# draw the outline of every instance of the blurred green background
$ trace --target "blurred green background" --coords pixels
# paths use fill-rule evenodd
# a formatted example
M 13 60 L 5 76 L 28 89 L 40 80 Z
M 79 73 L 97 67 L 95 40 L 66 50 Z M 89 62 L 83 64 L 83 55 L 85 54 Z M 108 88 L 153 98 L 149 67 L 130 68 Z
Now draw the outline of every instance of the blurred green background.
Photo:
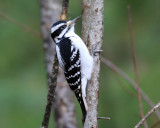
M 22 29 L 1 17 L 0 18 L 0 128 L 35 128 L 40 127 L 44 112 L 46 101 L 47 90 L 46 85 L 46 75 L 42 40 L 34 35 L 26 32 Z M 128 74 L 133 79 L 135 79 L 132 58 L 129 34 L 127 7 L 129 3 L 131 6 L 131 13 L 133 21 L 133 31 L 137 60 L 140 84 L 141 88 L 145 91 L 155 104 L 160 100 L 160 78 L 160 29 L 160 1 L 156 0 L 111 0 L 105 0 L 104 22 L 105 28 L 104 35 L 103 48 L 104 52 L 101 54 L 110 60 Z M 100 128 L 132 128 L 140 119 L 137 99 L 136 97 L 136 93 L 128 83 L 103 64 L 101 64 L 99 103 L 98 112 L 100 116 L 112 117 L 110 121 L 100 120 L 98 122 Z M 0 0 L 0 11 L 6 14 L 20 22 L 29 26 L 40 33 L 40 10 L 38 1 L 28 0 Z M 68 18 L 73 18 L 81 14 L 81 5 L 80 1 L 71 0 L 69 9 Z M 76 108 L 79 128 L 81 126 L 81 114 L 79 106 L 76 100 Z M 158 121 L 154 113 L 147 121 L 150 127 Z M 81 32 L 80 21 L 76 26 L 76 31 L 80 36 Z M 150 108 L 144 101 L 143 103 L 144 113 L 146 113 Z M 131 91 L 132 95 L 128 94 L 128 92 L 124 90 L 124 87 Z M 53 122 L 50 120 L 50 128 L 54 126 Z M 160 128 L 159 124 L 156 128 Z

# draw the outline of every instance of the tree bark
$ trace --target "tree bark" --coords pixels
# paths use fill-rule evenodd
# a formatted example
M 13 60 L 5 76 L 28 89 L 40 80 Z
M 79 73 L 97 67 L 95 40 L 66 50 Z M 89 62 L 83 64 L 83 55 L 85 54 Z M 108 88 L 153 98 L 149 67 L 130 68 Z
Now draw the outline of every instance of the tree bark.
M 56 96 L 56 100 L 54 106 L 54 115 L 56 124 L 56 128 L 77 128 L 77 124 L 75 112 L 75 106 L 73 96 L 73 92 L 71 92 L 71 91 L 68 84 L 67 83 L 64 76 L 64 72 L 60 69 L 58 75 L 57 81 Z
M 104 28 L 103 24 L 104 6 L 104 0 L 82 0 L 82 7 L 83 5 L 82 12 L 82 37 L 83 39 L 87 44 L 88 45 L 91 52 L 92 54 L 92 49 L 100 50 L 102 45 L 102 41 Z M 88 84 L 87 89 L 87 95 L 88 111 L 86 119 L 84 126 L 84 128 L 96 128 L 98 127 L 97 122 L 97 112 L 98 100 L 99 82 L 100 60 L 99 62 L 99 59 L 100 55 L 98 53 L 95 57 L 94 55 L 94 62 L 93 71 L 91 79 Z
M 39 0 L 40 4 L 41 14 L 41 27 L 44 44 L 45 59 L 45 63 L 47 72 L 48 85 L 50 85 L 55 81 L 52 81 L 52 77 L 54 73 L 54 71 L 52 74 L 52 68 L 54 61 L 57 61 L 55 57 L 56 52 L 55 51 L 55 44 L 51 38 L 50 33 L 50 29 L 51 25 L 60 19 L 60 17 L 62 10 L 62 1 L 60 0 Z M 53 95 L 54 105 L 54 115 L 56 124 L 56 128 L 76 128 L 77 126 L 76 118 L 75 114 L 75 110 L 73 98 L 70 88 L 68 86 L 64 77 L 64 74 L 60 68 L 59 71 L 57 78 L 57 85 L 55 94 L 51 94 Z M 52 92 L 54 93 L 53 89 Z M 49 91 L 48 96 L 50 93 Z
M 61 12 L 62 8 L 61 3 L 59 0 L 39 0 L 40 4 L 41 18 L 41 28 L 43 39 L 43 46 L 45 54 L 45 64 L 47 72 L 47 76 L 48 82 L 50 82 L 49 80 L 52 72 L 52 68 L 55 52 L 55 44 L 52 39 L 50 35 L 50 28 L 53 23 L 59 20 L 59 19 Z

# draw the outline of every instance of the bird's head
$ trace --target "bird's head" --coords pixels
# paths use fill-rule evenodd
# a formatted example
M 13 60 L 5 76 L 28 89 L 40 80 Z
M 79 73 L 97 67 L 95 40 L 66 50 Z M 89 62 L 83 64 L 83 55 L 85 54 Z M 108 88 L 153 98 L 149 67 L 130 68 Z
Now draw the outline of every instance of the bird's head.
M 75 23 L 80 17 L 81 16 L 75 18 L 75 19 L 67 21 L 62 20 L 58 21 L 51 26 L 51 35 L 53 39 L 53 40 L 60 39 L 67 33 L 73 31 L 74 31 L 74 27 Z

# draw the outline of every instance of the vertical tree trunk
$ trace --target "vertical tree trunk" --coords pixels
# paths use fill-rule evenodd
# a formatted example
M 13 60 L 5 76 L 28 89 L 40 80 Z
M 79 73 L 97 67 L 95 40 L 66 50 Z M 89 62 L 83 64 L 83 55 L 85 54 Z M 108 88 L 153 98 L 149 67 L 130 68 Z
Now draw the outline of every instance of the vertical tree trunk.
M 51 38 L 50 33 L 50 29 L 51 25 L 60 19 L 60 17 L 62 10 L 62 1 L 60 0 L 39 0 L 40 4 L 41 14 L 41 27 L 44 44 L 45 59 L 46 69 L 47 71 L 48 85 L 51 85 L 52 83 L 51 79 L 52 77 L 52 68 L 55 55 L 55 44 Z M 57 81 L 56 96 L 54 104 L 54 113 L 55 117 L 56 125 L 57 128 L 76 128 L 77 126 L 75 114 L 75 110 L 73 98 L 70 88 L 68 86 L 64 77 L 64 74 L 60 68 L 59 71 L 57 78 Z
M 62 8 L 61 1 L 59 0 L 39 0 L 40 4 L 41 18 L 41 28 L 43 39 L 43 46 L 45 54 L 45 64 L 47 72 L 47 76 L 48 82 L 49 82 L 52 71 L 52 67 L 55 53 L 55 44 L 52 39 L 50 35 L 50 28 L 53 23 L 59 20 L 59 19 L 61 12 Z
M 75 106 L 73 96 L 73 92 L 71 92 L 71 91 L 68 84 L 67 83 L 65 79 L 63 71 L 60 68 L 57 80 L 58 85 L 56 89 L 56 101 L 54 107 L 54 111 L 56 126 L 56 128 L 77 128 L 77 124 L 75 112 Z
M 91 50 L 95 48 L 97 48 L 94 50 L 100 50 L 102 45 L 103 31 L 104 27 L 103 24 L 104 6 L 104 0 L 82 0 L 82 7 L 83 5 L 82 12 L 82 37 L 85 42 L 86 42 L 90 49 Z M 99 84 L 99 80 L 100 62 L 99 55 L 98 53 L 95 57 L 94 55 L 94 64 L 92 76 L 90 82 L 88 83 L 87 90 L 87 95 L 88 111 L 86 120 L 84 126 L 84 128 L 96 128 L 98 127 L 97 122 L 97 112 L 98 98 Z M 92 51 L 91 52 L 92 54 Z

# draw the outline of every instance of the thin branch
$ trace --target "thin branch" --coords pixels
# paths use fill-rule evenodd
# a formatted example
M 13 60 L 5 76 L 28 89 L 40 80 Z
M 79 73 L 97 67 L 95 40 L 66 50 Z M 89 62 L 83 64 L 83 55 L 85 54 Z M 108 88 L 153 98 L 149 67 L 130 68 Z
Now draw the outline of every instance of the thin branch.
M 66 16 L 68 11 L 69 4 L 69 0 L 63 0 L 62 5 L 62 10 L 60 18 L 62 20 L 66 20 Z
M 134 128 L 137 128 L 141 126 L 146 120 L 154 111 L 160 107 L 160 102 L 156 104 L 144 117 L 145 118 L 142 118 Z
M 52 72 L 50 80 L 52 81 L 50 82 L 49 83 L 47 99 L 47 103 L 44 116 L 42 123 L 42 128 L 48 128 L 48 127 L 50 116 L 51 111 L 53 103 L 55 100 L 55 95 L 54 97 L 55 91 L 55 89 L 57 84 L 57 80 L 58 66 L 59 65 L 58 62 L 57 58 L 55 55 L 53 66 Z
M 124 84 L 119 77 L 117 73 L 113 73 L 115 74 L 115 79 L 116 77 L 117 81 L 123 90 L 128 93 L 131 97 L 137 98 L 135 94 L 130 90 L 126 87 L 125 86 Z
M 110 120 L 112 118 L 108 117 L 97 117 L 97 119 Z
M 128 4 L 128 19 L 129 25 L 130 39 L 132 51 L 133 60 L 134 66 L 134 70 L 136 78 L 137 88 L 137 94 L 139 109 L 141 118 L 143 118 L 144 114 L 143 115 L 143 110 L 141 98 L 139 86 L 139 85 L 138 70 L 136 60 L 136 56 L 134 44 L 133 33 L 132 23 L 132 19 L 130 11 L 130 7 Z M 148 126 L 146 122 L 144 124 L 145 128 L 148 128 Z
M 41 34 L 30 27 L 24 24 L 23 24 L 12 18 L 6 14 L 4 12 L 0 11 L 0 16 L 10 22 L 21 28 L 26 31 L 26 32 L 31 33 L 34 35 L 38 37 L 42 37 Z
M 137 87 L 137 84 L 124 72 L 110 61 L 107 59 L 103 57 L 101 57 L 101 59 L 102 63 L 103 63 L 115 72 L 119 74 L 121 76 L 129 83 L 130 83 L 130 84 L 136 91 Z M 154 104 L 150 99 L 143 91 L 144 90 L 140 89 L 140 94 L 144 100 L 151 108 L 155 106 Z M 155 113 L 158 119 L 160 120 L 160 112 L 157 110 L 156 109 Z

